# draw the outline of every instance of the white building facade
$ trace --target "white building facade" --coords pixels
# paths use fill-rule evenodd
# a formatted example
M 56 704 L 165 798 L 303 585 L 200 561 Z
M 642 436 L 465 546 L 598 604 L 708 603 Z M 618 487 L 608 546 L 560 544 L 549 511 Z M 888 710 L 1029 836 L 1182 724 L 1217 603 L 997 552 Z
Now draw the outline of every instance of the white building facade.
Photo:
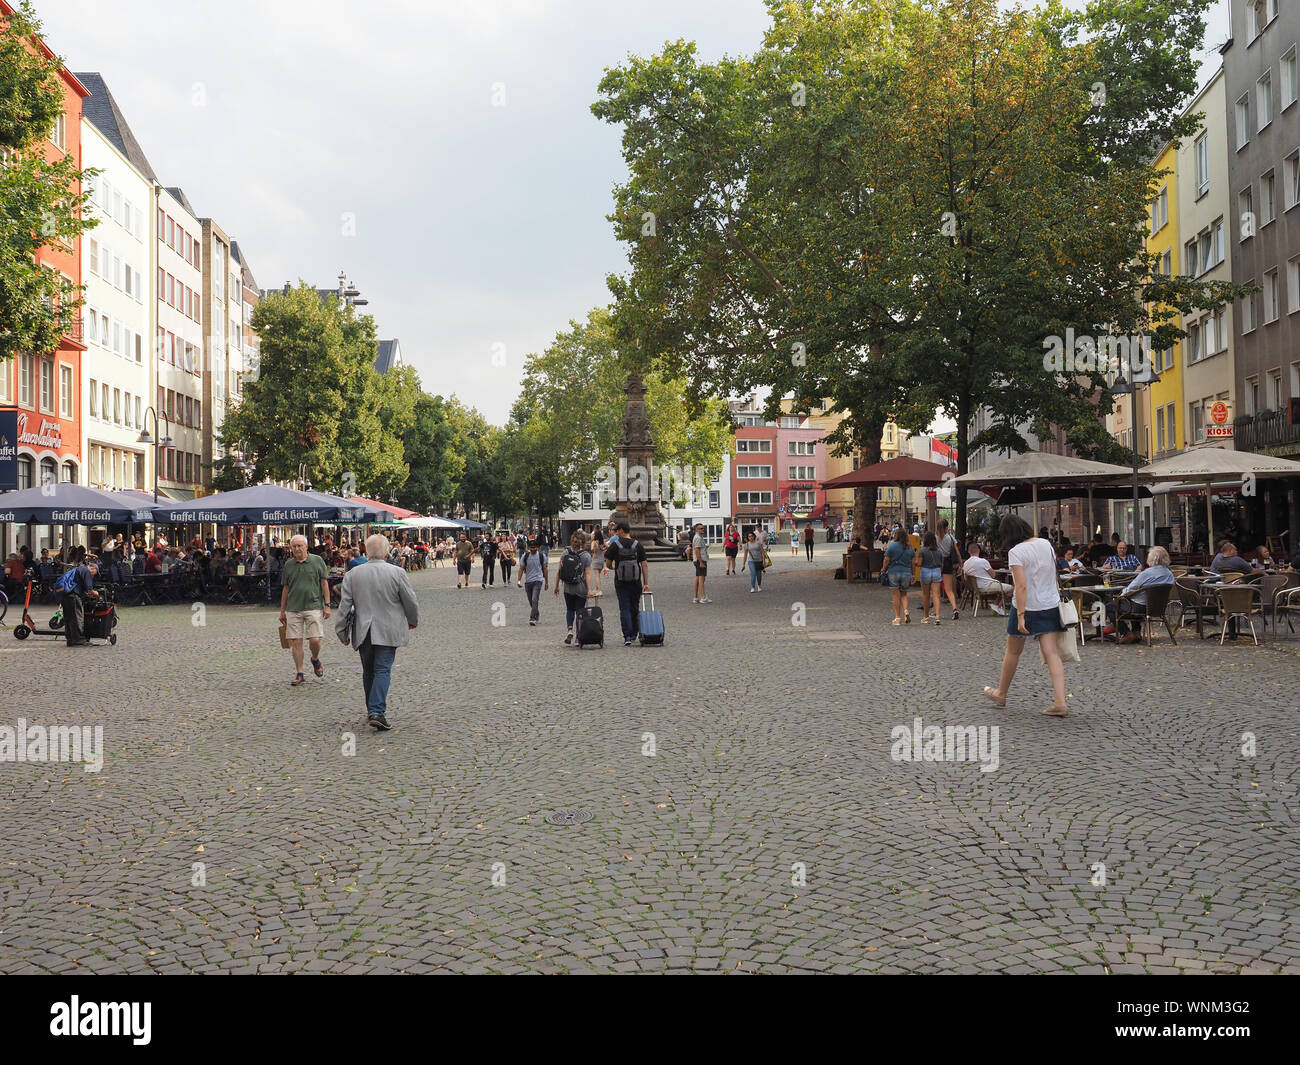
M 81 241 L 82 273 L 84 287 L 83 338 L 86 348 L 81 365 L 84 484 L 110 489 L 143 489 L 152 475 L 152 448 L 137 442 L 151 398 L 153 297 L 152 266 L 153 176 L 99 75 L 81 75 L 92 94 L 82 115 L 82 167 L 100 171 L 85 183 L 91 201 L 87 212 L 99 223 Z M 132 151 L 135 163 L 123 152 Z
M 155 187 L 156 311 L 155 361 L 156 371 L 155 406 L 159 413 L 159 437 L 170 430 L 172 446 L 159 448 L 159 493 L 181 500 L 194 498 L 193 486 L 203 482 L 203 368 L 205 319 L 202 304 L 203 229 L 180 188 Z

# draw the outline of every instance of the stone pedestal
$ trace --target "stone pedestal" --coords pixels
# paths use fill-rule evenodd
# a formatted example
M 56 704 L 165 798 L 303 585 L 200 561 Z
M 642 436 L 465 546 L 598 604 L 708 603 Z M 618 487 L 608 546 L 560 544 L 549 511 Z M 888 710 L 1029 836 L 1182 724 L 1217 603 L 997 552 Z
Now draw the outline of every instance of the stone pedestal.
M 657 470 L 654 461 L 656 447 L 650 433 L 645 403 L 645 388 L 639 373 L 633 372 L 628 376 L 622 434 L 616 449 L 618 461 L 616 501 L 612 517 L 616 520 L 627 520 L 633 537 L 647 544 L 662 540 L 666 523 L 659 506 Z

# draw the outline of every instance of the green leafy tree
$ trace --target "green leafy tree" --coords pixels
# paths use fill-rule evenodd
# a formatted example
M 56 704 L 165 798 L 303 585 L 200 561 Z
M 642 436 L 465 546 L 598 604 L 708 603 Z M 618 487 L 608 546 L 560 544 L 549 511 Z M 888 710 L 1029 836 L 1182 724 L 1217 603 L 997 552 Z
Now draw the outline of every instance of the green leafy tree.
M 605 74 L 594 113 L 623 127 L 629 179 L 615 189 L 613 223 L 629 247 L 630 274 L 612 279 L 617 343 L 637 342 L 704 390 L 768 388 L 772 407 L 787 394 L 800 405 L 824 396 L 845 420 L 830 442 L 874 462 L 886 418 L 920 431 L 939 409 L 956 420 L 961 469 L 982 442 L 1025 448 L 1020 425 L 1042 434 L 1057 425 L 1080 452 L 1106 458 L 1114 449 L 1100 422 L 1110 404 L 1103 372 L 1052 374 L 1044 364 L 1044 339 L 1073 325 L 1080 332 L 1148 333 L 1156 351 L 1179 333 L 1167 313 L 1219 305 L 1234 294 L 1231 287 L 1158 277 L 1141 244 L 1148 201 L 1156 186 L 1152 148 L 1188 132 L 1195 120 L 1176 111 L 1193 90 L 1206 0 L 1095 0 L 1080 14 L 1050 2 L 1042 11 L 1000 11 L 995 0 L 834 0 L 773 3 L 771 29 L 755 57 L 699 64 L 692 44 L 677 42 Z M 980 440 L 968 435 L 973 414 L 982 407 L 992 412 L 995 429 Z M 875 493 L 859 494 L 858 520 L 870 523 Z
M 39 267 L 35 257 L 42 244 L 72 245 L 96 221 L 81 218 L 86 196 L 73 194 L 81 181 L 94 171 L 79 171 L 71 154 L 52 162 L 47 159 L 45 143 L 63 109 L 62 62 L 46 55 L 35 41 L 41 29 L 30 3 L 24 2 L 0 29 L 0 219 L 0 361 L 21 351 L 42 354 L 54 350 L 79 313 L 80 292 L 66 282 L 60 272 Z
M 241 402 L 228 412 L 221 433 L 224 444 L 257 458 L 253 479 L 296 480 L 303 463 L 314 486 L 323 491 L 367 494 L 404 483 L 406 470 L 401 440 L 386 428 L 381 413 L 385 392 L 373 367 L 375 328 L 370 316 L 358 318 L 351 307 L 341 309 L 335 296 L 322 303 L 315 289 L 301 283 L 287 293 L 272 293 L 254 310 L 253 325 L 260 338 L 260 374 L 246 385 Z
M 404 437 L 404 458 L 411 472 L 401 492 L 401 501 L 410 508 L 427 514 L 439 513 L 455 497 L 465 465 L 464 455 L 452 449 L 453 431 L 446 412 L 446 404 L 442 397 L 421 393 L 415 402 L 413 425 Z

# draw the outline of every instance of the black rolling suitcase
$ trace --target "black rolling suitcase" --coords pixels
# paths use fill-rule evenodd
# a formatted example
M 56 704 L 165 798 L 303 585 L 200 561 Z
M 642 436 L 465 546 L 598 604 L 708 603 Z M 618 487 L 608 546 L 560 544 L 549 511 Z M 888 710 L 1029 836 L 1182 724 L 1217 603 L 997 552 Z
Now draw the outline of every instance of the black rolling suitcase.
M 603 648 L 604 640 L 603 612 L 599 606 L 593 605 L 589 603 L 575 616 L 576 642 L 577 646 L 581 647 L 595 644 Z

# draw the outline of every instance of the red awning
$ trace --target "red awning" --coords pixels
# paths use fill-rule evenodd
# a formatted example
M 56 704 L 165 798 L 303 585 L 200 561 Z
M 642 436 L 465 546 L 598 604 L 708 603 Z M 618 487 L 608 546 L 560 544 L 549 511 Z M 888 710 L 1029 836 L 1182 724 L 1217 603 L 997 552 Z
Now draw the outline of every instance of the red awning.
M 392 513 L 397 520 L 418 516 L 417 512 L 399 507 L 395 505 L 381 502 L 361 497 L 348 497 L 353 501 L 375 509 Z

